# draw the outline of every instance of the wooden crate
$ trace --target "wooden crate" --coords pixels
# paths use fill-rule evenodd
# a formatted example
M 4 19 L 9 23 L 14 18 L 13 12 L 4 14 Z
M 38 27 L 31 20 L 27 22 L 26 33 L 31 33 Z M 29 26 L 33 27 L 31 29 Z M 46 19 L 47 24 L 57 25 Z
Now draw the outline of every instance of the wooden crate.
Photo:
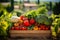
M 10 30 L 9 33 L 10 31 L 10 36 L 13 37 L 50 37 L 51 35 L 51 31 L 49 30 Z

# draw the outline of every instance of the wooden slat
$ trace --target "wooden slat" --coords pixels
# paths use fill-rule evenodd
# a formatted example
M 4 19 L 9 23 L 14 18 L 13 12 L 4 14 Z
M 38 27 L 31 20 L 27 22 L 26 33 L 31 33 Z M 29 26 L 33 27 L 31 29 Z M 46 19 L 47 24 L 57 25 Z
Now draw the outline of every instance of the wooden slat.
M 50 30 L 45 30 L 47 31 L 41 30 L 10 30 L 10 33 L 50 33 Z
M 45 30 L 47 31 L 41 30 L 36 30 L 38 31 L 34 30 L 23 30 L 25 31 L 21 30 L 10 30 L 9 33 L 10 31 L 10 36 L 13 37 L 20 37 L 18 36 L 25 37 L 43 37 L 50 36 L 51 33 L 50 30 Z

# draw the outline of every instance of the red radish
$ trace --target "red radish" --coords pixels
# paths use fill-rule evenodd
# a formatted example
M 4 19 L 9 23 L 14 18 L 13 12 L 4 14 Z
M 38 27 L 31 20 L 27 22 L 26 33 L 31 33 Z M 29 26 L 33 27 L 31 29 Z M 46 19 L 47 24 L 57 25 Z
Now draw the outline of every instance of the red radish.
M 30 24 L 28 20 L 25 20 L 24 22 L 24 26 L 30 26 Z
M 14 27 L 12 27 L 11 30 L 14 30 Z
M 15 30 L 19 30 L 19 27 L 15 27 Z
M 35 20 L 34 19 L 30 19 L 30 24 L 34 24 L 35 22 Z

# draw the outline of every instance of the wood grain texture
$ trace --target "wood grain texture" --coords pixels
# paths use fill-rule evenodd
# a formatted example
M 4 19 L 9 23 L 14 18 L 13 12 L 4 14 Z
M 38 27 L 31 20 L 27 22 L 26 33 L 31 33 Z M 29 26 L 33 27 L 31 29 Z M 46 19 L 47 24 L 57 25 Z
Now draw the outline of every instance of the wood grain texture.
M 34 30 L 10 30 L 9 33 L 10 31 L 10 36 L 13 37 L 20 37 L 18 36 L 23 37 L 46 37 L 51 36 L 51 31 L 49 30 L 43 31 L 45 30 L 36 30 L 38 31 Z

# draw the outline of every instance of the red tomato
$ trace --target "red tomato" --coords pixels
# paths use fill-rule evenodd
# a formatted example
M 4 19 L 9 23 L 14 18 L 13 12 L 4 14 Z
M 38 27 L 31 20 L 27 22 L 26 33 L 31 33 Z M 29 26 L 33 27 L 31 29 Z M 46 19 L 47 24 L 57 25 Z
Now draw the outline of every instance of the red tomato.
M 15 30 L 19 30 L 19 27 L 15 27 Z
M 30 26 L 30 24 L 28 20 L 25 20 L 24 22 L 24 26 Z
M 23 20 L 23 18 L 26 16 L 20 16 L 20 19 Z
M 35 20 L 34 19 L 30 19 L 30 24 L 34 24 L 35 22 Z
M 14 30 L 14 27 L 12 27 L 11 30 Z

